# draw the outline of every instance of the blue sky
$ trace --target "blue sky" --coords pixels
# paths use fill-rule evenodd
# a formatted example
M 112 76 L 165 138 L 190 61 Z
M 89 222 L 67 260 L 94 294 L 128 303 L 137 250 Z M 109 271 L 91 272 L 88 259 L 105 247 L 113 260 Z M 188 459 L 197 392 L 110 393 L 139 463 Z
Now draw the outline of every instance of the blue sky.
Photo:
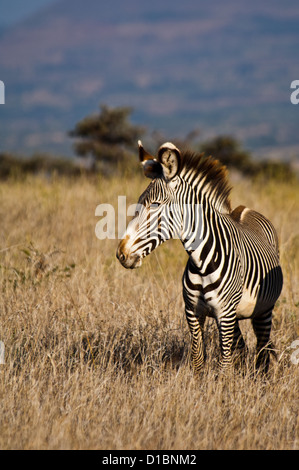
M 2 25 L 9 26 L 17 23 L 25 19 L 40 9 L 49 4 L 53 3 L 58 0 L 0 0 L 0 24 Z

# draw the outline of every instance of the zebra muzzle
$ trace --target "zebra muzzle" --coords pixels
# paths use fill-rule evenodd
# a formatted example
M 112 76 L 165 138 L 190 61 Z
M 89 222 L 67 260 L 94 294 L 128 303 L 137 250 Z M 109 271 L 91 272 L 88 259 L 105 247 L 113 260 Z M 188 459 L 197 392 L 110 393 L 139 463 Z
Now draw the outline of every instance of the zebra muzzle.
M 140 256 L 136 254 L 130 255 L 125 254 L 121 249 L 121 246 L 119 246 L 116 255 L 117 258 L 124 267 L 128 269 L 134 269 L 141 266 L 142 262 L 142 260 Z

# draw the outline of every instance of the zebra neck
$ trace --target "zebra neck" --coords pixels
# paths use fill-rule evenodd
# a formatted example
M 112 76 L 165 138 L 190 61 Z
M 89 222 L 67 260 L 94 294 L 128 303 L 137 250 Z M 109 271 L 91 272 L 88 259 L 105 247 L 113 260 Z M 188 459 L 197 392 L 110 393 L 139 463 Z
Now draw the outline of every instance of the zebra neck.
M 180 238 L 187 253 L 194 258 L 197 265 L 202 257 L 202 253 L 210 246 L 215 245 L 215 236 L 213 227 L 218 226 L 218 221 L 222 214 L 210 204 L 209 199 L 205 197 L 202 193 L 199 198 L 192 202 L 194 204 L 183 204 L 182 212 L 183 216 L 182 230 Z
M 207 179 L 207 176 L 190 171 L 180 176 L 184 188 L 189 194 L 193 193 L 193 199 L 195 199 L 201 204 L 208 204 L 218 211 L 224 213 L 229 213 L 231 210 L 230 206 L 230 202 L 228 196 L 229 189 L 220 190 L 220 186 L 221 186 L 219 182 L 215 183 L 215 181 Z
M 199 248 L 202 241 L 204 230 L 204 207 L 201 200 L 197 198 L 190 198 L 189 203 L 185 201 L 182 203 L 182 207 L 181 211 L 182 215 L 181 231 L 180 238 L 187 253 L 190 255 Z

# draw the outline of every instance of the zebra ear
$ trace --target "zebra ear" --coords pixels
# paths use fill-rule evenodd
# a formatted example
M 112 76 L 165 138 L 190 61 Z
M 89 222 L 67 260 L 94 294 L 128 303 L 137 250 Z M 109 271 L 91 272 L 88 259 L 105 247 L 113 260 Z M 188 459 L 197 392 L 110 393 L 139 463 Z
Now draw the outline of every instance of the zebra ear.
M 145 150 L 142 144 L 141 140 L 138 141 L 139 153 L 139 158 L 141 163 L 143 163 L 147 160 L 154 160 L 155 158 L 147 152 Z
M 180 168 L 180 162 L 181 158 L 180 156 L 180 152 L 177 147 L 175 147 L 172 143 L 168 142 L 161 146 L 158 152 L 158 159 L 162 166 L 163 172 L 165 179 L 169 181 L 175 177 L 178 173 Z
M 150 178 L 153 179 L 159 177 L 163 175 L 162 165 L 152 156 L 145 151 L 142 145 L 142 143 L 139 139 L 138 143 L 139 149 L 139 157 L 140 161 L 142 164 L 144 171 L 145 176 Z

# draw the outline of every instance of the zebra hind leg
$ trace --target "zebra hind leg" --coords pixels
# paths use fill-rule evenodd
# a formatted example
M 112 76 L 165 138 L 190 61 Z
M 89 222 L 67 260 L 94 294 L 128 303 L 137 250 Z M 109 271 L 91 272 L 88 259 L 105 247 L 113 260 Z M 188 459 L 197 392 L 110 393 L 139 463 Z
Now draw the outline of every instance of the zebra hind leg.
M 244 365 L 247 348 L 243 337 L 239 326 L 238 320 L 237 319 L 235 323 L 234 332 L 232 346 L 232 351 L 233 355 L 234 363 L 239 366 Z
M 261 315 L 252 319 L 252 325 L 257 339 L 256 352 L 256 362 L 255 364 L 256 370 L 260 370 L 265 373 L 267 373 L 269 368 L 270 360 L 270 352 L 272 352 L 275 356 L 275 352 L 273 351 L 274 347 L 270 339 L 270 335 L 272 323 L 272 308 Z
M 245 349 L 246 347 L 246 345 L 240 329 L 238 321 L 236 320 L 234 329 L 234 333 L 232 347 L 232 351 L 241 351 Z

